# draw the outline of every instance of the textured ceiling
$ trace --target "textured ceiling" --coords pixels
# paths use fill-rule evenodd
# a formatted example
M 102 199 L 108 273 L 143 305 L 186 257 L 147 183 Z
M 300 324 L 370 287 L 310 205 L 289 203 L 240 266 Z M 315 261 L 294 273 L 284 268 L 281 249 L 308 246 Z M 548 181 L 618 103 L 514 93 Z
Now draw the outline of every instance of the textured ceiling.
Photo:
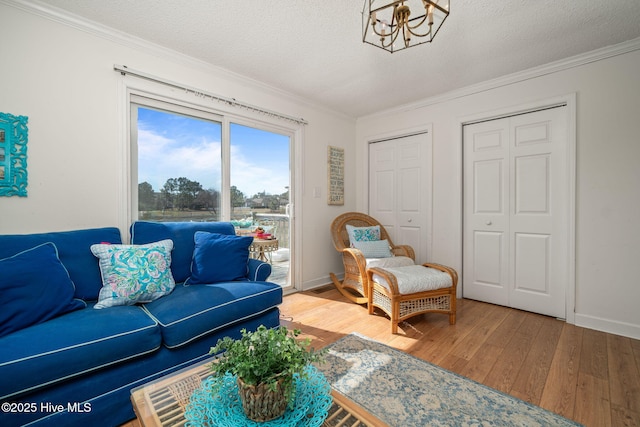
M 432 43 L 418 46 L 392 54 L 361 42 L 361 14 L 363 2 L 359 0 L 226 0 L 42 0 L 37 3 L 51 6 L 130 34 L 278 88 L 352 117 L 357 117 L 441 94 L 456 89 L 640 37 L 640 0 L 451 0 L 451 13 Z

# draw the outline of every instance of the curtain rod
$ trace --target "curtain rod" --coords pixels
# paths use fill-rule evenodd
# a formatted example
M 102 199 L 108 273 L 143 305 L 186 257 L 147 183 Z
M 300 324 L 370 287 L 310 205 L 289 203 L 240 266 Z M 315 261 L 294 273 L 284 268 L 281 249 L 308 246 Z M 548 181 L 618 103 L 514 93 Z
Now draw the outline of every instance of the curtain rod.
M 266 115 L 272 117 L 285 120 L 299 124 L 308 124 L 307 120 L 290 116 L 249 104 L 219 95 L 211 93 L 168 80 L 140 71 L 129 68 L 123 65 L 114 64 L 114 70 L 124 75 L 128 74 L 183 90 L 187 93 L 191 93 L 195 96 L 220 102 L 231 106 L 240 108 Z

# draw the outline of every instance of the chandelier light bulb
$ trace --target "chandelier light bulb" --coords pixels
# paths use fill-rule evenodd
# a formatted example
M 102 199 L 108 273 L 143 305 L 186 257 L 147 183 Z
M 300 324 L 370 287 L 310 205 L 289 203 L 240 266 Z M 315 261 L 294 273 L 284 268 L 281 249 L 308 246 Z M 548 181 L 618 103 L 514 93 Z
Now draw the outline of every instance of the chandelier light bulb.
M 386 32 L 389 27 L 389 23 L 387 20 L 383 20 L 381 21 L 380 22 L 380 26 L 379 26 L 381 34 L 382 35 L 384 36 Z

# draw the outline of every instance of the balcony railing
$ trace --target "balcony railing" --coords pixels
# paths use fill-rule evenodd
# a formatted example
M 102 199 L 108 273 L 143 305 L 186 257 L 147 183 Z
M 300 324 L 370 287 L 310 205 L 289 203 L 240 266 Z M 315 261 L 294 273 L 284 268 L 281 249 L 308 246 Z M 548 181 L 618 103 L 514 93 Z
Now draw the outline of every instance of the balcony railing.
M 289 229 L 290 225 L 289 216 L 285 214 L 265 213 L 254 213 L 254 225 L 273 226 L 272 233 L 278 240 L 279 247 L 284 248 L 289 248 Z

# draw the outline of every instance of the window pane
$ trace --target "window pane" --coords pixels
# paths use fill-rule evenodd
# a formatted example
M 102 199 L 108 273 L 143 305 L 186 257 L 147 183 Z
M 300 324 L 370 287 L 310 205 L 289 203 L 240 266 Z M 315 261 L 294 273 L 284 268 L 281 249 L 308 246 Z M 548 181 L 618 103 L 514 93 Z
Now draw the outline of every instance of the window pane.
M 255 238 L 251 248 L 253 257 L 272 263 L 272 271 L 269 280 L 287 287 L 290 283 L 290 223 L 287 207 L 290 201 L 290 137 L 261 129 L 230 123 L 230 174 L 231 196 L 231 220 L 237 228 L 237 234 L 255 233 Z M 262 231 L 262 235 L 256 233 Z
M 138 106 L 137 123 L 138 167 L 138 219 L 157 221 L 220 221 L 221 161 L 221 123 L 180 114 Z
M 232 219 L 239 219 L 259 213 L 285 213 L 286 206 L 289 202 L 289 178 L 290 174 L 289 161 L 289 148 L 290 140 L 288 136 L 232 123 L 230 129 L 231 156 L 230 167 Z

